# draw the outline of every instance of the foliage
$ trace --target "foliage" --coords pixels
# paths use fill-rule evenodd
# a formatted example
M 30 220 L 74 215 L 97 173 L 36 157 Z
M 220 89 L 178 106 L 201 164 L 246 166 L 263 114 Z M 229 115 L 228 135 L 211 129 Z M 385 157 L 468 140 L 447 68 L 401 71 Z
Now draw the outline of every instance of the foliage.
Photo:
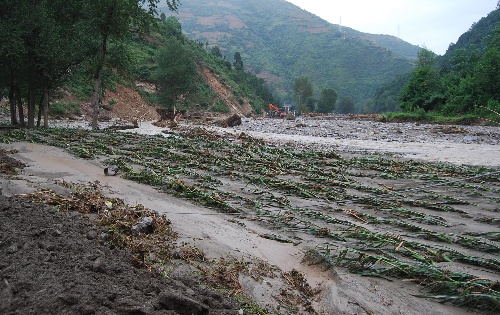
M 500 101 L 500 10 L 497 9 L 472 27 L 468 32 L 461 37 L 458 44 L 450 46 L 445 56 L 439 58 L 424 48 L 419 54 L 419 58 L 415 69 L 401 93 L 401 107 L 406 111 L 415 111 L 420 110 L 429 111 L 448 116 L 468 114 L 477 115 L 488 115 L 486 111 L 478 110 L 478 107 L 485 107 L 494 111 Z M 465 46 L 466 42 L 470 46 Z
M 234 69 L 238 71 L 242 71 L 244 69 L 244 65 L 242 60 L 241 55 L 239 52 L 235 52 L 234 55 L 234 60 L 233 65 Z
M 216 103 L 211 107 L 210 106 L 210 110 L 214 112 L 225 113 L 229 113 L 230 111 L 229 107 L 220 99 L 218 99 Z
M 440 89 L 440 84 L 437 69 L 435 63 L 435 54 L 431 51 L 424 48 L 419 53 L 416 67 L 408 83 L 403 89 L 401 99 L 401 106 L 404 110 L 409 111 L 415 110 L 421 108 L 427 111 L 435 109 L 440 105 L 440 99 L 439 95 Z
M 293 98 L 297 105 L 297 109 L 300 115 L 302 113 L 306 113 L 311 109 L 308 106 L 308 104 L 313 95 L 313 86 L 308 77 L 303 76 L 296 79 L 293 86 Z
M 321 91 L 320 96 L 317 107 L 318 112 L 323 113 L 330 113 L 334 110 L 337 99 L 337 94 L 335 90 L 330 88 L 326 88 Z
M 194 85 L 197 68 L 194 59 L 189 50 L 184 47 L 180 41 L 173 38 L 166 42 L 164 47 L 160 48 L 157 59 L 158 67 L 153 76 L 158 88 L 158 93 L 160 100 L 164 103 L 166 107 L 172 108 L 176 103 L 179 96 L 191 90 Z
M 85 17 L 81 11 L 79 1 L 72 1 L 50 0 L 37 2 L 27 1 L 9 1 L 2 2 L 2 11 L 0 19 L 0 40 L 2 44 L 0 50 L 0 65 L 2 69 L 6 69 L 5 74 L 0 76 L 0 87 L 9 89 L 11 108 L 11 113 L 18 103 L 19 125 L 24 126 L 24 117 L 22 99 L 27 101 L 28 118 L 27 125 L 32 129 L 35 125 L 36 104 L 42 95 L 47 96 L 49 92 L 58 88 L 73 66 L 86 58 L 92 51 L 92 39 L 87 35 L 90 31 L 89 27 L 85 22 Z M 48 105 L 48 97 L 44 97 L 44 107 L 39 109 L 46 112 Z M 11 124 L 18 124 L 15 115 L 11 117 Z M 66 7 L 61 13 L 60 7 Z
M 78 115 L 80 114 L 80 104 L 77 102 L 69 101 L 71 102 L 54 102 L 50 104 L 49 109 L 50 114 L 57 115 L 61 115 L 67 113 Z
M 188 40 L 182 33 L 182 26 L 174 16 L 163 19 L 151 19 L 156 9 L 157 0 L 133 2 L 114 0 L 103 1 L 81 8 L 80 1 L 70 1 L 62 5 L 60 0 L 42 1 L 33 14 L 37 14 L 33 24 L 27 19 L 28 1 L 7 1 L 1 12 L 0 31 L 1 48 L 0 64 L 5 70 L 0 75 L 0 90 L 7 95 L 14 91 L 12 104 L 23 110 L 23 100 L 30 100 L 29 115 L 30 126 L 34 126 L 35 102 L 40 99 L 39 94 L 47 88 L 51 94 L 64 85 L 81 100 L 102 98 L 101 89 L 114 89 L 118 83 L 131 86 L 135 80 L 154 82 L 158 79 L 159 95 L 146 93 L 146 97 L 150 102 L 171 106 L 182 96 L 183 101 L 179 106 L 208 108 L 217 97 L 204 81 L 197 65 L 210 68 L 228 88 L 233 90 L 240 104 L 249 103 L 254 107 L 255 112 L 259 113 L 267 102 L 274 102 L 274 98 L 264 80 L 242 69 L 235 71 L 220 50 L 214 55 L 207 51 L 199 42 Z M 41 28 L 34 46 L 27 39 L 30 30 L 28 26 Z M 24 120 L 23 111 L 16 113 L 14 106 L 12 123 L 17 123 L 17 114 L 21 124 Z M 179 1 L 167 1 L 169 9 L 177 9 Z M 33 58 L 37 58 L 36 67 L 30 66 Z M 224 105 L 218 109 L 226 111 Z M 243 64 L 240 55 L 241 69 Z
M 355 109 L 355 103 L 353 98 L 348 96 L 344 96 L 346 97 L 342 97 L 339 101 L 336 108 L 336 112 L 340 114 L 347 114 L 354 113 Z
M 130 30 L 134 28 L 139 31 L 149 32 L 149 26 L 154 23 L 157 13 L 157 5 L 160 0 L 146 0 L 132 1 L 110 0 L 103 0 L 86 6 L 87 21 L 92 27 L 92 33 L 99 44 L 96 55 L 95 66 L 93 70 L 93 93 L 91 102 L 93 107 L 92 124 L 92 129 L 97 129 L 99 109 L 99 105 L 102 95 L 103 72 L 106 66 L 106 58 L 108 54 L 108 46 L 111 41 L 119 42 L 128 37 Z M 167 5 L 170 10 L 175 10 L 179 4 L 178 0 L 167 0 Z
M 376 91 L 372 99 L 364 102 L 363 106 L 360 111 L 360 112 L 368 114 L 369 113 L 373 113 L 396 112 L 401 111 L 400 102 L 400 96 L 402 88 L 407 85 L 409 80 L 411 76 L 411 72 L 406 74 L 397 76 L 392 80 L 384 84 L 379 88 Z
M 62 86 L 65 80 L 75 67 L 87 62 L 89 72 L 93 74 L 94 86 L 93 90 L 94 118 L 93 126 L 97 124 L 97 111 L 105 72 L 111 73 L 110 68 L 128 64 L 127 60 L 119 57 L 125 56 L 122 44 L 124 39 L 128 39 L 132 27 L 143 30 L 152 22 L 158 0 L 125 1 L 121 0 L 106 0 L 95 2 L 84 2 L 80 0 L 13 1 L 7 0 L 2 3 L 2 12 L 0 16 L 0 40 L 2 44 L 0 51 L 0 66 L 4 69 L 8 69 L 5 74 L 0 76 L 0 87 L 9 89 L 12 125 L 18 123 L 15 110 L 17 105 L 20 125 L 24 126 L 23 98 L 27 103 L 28 117 L 27 126 L 32 129 L 35 125 L 36 104 L 43 96 L 43 106 L 40 106 L 38 118 L 43 113 L 45 126 L 47 126 L 49 94 Z M 178 0 L 167 0 L 167 6 L 173 11 L 179 4 Z M 106 59 L 110 52 L 112 58 Z M 105 70 L 105 64 L 110 67 Z
M 170 16 L 163 23 L 162 31 L 167 38 L 171 38 L 175 39 L 184 43 L 185 38 L 182 32 L 182 27 L 180 23 L 176 17 Z
M 500 11 L 498 7 L 495 11 L 490 12 L 487 16 L 482 18 L 471 26 L 469 30 L 460 36 L 456 43 L 451 43 L 445 54 L 440 58 L 438 58 L 438 63 L 444 68 L 448 68 L 450 60 L 455 51 L 463 49 L 468 50 L 473 47 L 479 51 L 484 51 L 488 43 L 488 37 L 496 27 L 497 24 L 500 19 Z
M 217 46 L 213 46 L 210 51 L 211 51 L 212 54 L 217 57 L 222 58 L 223 56 L 221 51 L 219 47 Z

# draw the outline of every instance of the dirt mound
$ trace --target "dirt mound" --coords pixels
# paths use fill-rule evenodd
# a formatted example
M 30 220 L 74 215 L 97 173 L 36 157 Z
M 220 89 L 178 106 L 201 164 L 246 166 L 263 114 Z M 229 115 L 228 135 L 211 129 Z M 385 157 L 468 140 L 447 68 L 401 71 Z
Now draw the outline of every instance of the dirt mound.
M 38 205 L 16 197 L 8 198 L 0 194 L 0 248 L 4 254 L 0 256 L 0 314 L 169 314 L 237 314 L 237 306 L 233 301 L 210 289 L 199 285 L 199 280 L 181 267 L 168 279 L 163 278 L 157 273 L 132 267 L 130 254 L 111 245 L 105 240 L 108 232 L 83 219 L 79 213 L 62 213 L 54 208 Z

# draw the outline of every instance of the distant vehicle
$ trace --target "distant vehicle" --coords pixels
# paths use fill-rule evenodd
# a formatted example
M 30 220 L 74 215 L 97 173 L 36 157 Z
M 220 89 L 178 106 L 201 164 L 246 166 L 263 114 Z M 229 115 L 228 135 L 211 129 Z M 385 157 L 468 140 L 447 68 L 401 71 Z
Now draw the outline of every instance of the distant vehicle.
M 274 118 L 283 118 L 287 117 L 288 113 L 286 109 L 280 109 L 276 106 L 272 104 L 269 104 L 269 107 L 268 116 Z

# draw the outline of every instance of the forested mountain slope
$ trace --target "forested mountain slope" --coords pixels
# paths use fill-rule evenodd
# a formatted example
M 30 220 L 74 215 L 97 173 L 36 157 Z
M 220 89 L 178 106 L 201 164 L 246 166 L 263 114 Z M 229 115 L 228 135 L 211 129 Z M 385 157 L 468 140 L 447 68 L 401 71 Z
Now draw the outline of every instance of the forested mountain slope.
M 370 98 L 379 85 L 398 75 L 411 71 L 419 48 L 392 36 L 365 34 L 346 27 L 334 25 L 283 0 L 257 0 L 253 1 L 237 0 L 222 0 L 218 1 L 202 0 L 185 0 L 175 15 L 182 24 L 183 30 L 189 38 L 198 40 L 210 46 L 219 46 L 226 57 L 231 61 L 235 52 L 240 52 L 246 68 L 268 81 L 283 99 L 290 98 L 294 79 L 303 76 L 309 77 L 317 93 L 324 88 L 334 88 L 340 96 L 351 96 L 358 102 Z
M 497 9 L 489 13 L 488 16 L 484 17 L 476 23 L 473 24 L 468 31 L 461 35 L 455 44 L 451 44 L 445 54 L 439 59 L 439 63 L 444 66 L 449 66 L 450 59 L 458 50 L 463 49 L 469 50 L 477 49 L 479 54 L 483 54 L 488 44 L 488 40 L 496 27 L 500 21 L 500 10 Z

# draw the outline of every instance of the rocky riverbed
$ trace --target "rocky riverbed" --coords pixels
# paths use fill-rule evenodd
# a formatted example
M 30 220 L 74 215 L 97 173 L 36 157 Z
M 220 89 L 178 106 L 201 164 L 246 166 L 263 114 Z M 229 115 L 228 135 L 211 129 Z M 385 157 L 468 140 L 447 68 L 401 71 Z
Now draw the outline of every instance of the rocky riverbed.
M 249 118 L 243 119 L 242 124 L 234 129 L 246 132 L 252 132 L 307 136 L 348 140 L 364 140 L 386 142 L 395 142 L 410 143 L 419 142 L 423 143 L 432 142 L 478 143 L 496 145 L 500 144 L 500 128 L 495 126 L 441 125 L 422 124 L 412 123 L 387 123 L 370 120 L 355 120 L 340 116 L 328 118 L 300 118 L 293 120 L 271 119 L 255 119 Z
M 396 154 L 409 158 L 419 159 L 437 162 L 448 162 L 462 164 L 500 166 L 500 128 L 496 126 L 439 125 L 408 123 L 387 123 L 370 120 L 356 120 L 341 116 L 327 118 L 301 118 L 294 120 L 270 119 L 257 119 L 247 118 L 243 120 L 241 125 L 233 128 L 234 132 L 245 132 L 257 137 L 290 145 L 315 149 L 350 151 L 361 151 L 382 152 Z

